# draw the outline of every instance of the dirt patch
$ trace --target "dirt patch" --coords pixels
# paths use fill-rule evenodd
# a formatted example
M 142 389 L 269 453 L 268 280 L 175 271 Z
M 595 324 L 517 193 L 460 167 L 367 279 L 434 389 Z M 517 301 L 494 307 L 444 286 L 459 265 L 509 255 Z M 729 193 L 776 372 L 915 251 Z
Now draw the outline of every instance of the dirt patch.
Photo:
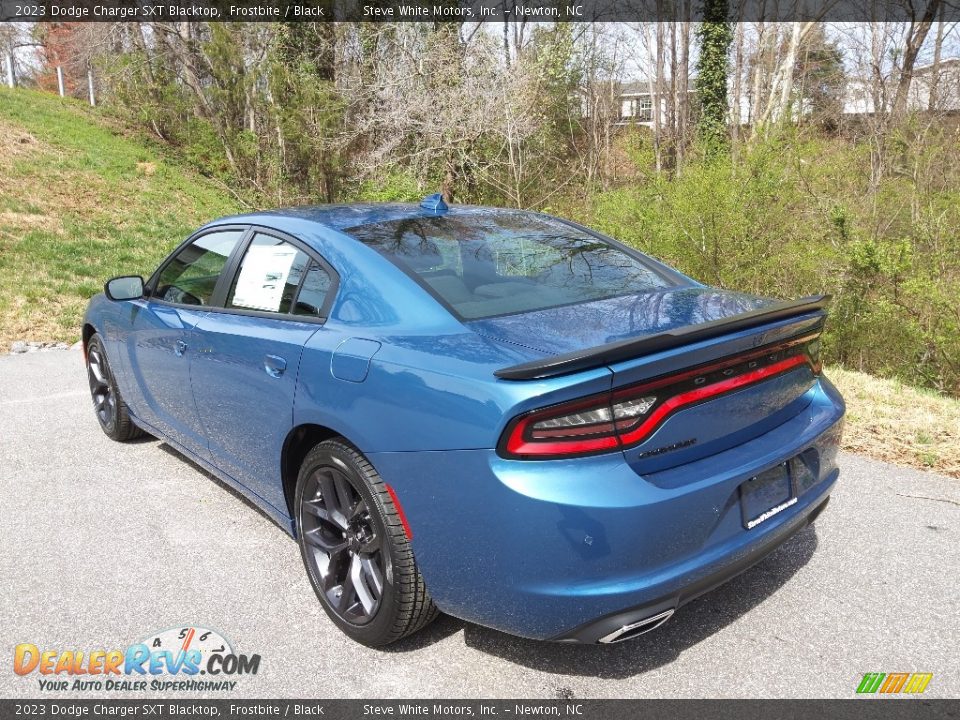
M 29 154 L 41 150 L 43 145 L 35 136 L 23 129 L 5 122 L 0 122 L 0 161 Z
M 0 214 L 0 228 L 8 232 L 33 230 L 38 229 L 62 234 L 62 226 L 59 218 L 43 214 L 23 213 L 3 210 Z

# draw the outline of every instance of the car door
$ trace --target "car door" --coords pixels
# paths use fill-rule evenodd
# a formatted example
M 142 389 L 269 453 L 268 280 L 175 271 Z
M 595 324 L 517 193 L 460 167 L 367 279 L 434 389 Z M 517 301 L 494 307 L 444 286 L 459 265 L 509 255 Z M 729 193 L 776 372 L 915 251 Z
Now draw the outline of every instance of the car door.
M 208 457 L 208 448 L 191 389 L 189 360 L 196 344 L 196 325 L 224 291 L 220 284 L 226 281 L 225 270 L 248 228 L 232 226 L 203 232 L 184 243 L 158 270 L 148 284 L 144 298 L 134 302 L 131 314 L 131 330 L 127 337 L 127 369 L 131 382 L 127 383 L 128 403 L 138 417 L 187 449 L 203 457 Z
M 294 400 L 302 348 L 309 338 L 322 329 L 324 302 L 316 298 L 326 298 L 334 275 L 327 265 L 312 256 L 297 240 L 258 228 L 245 245 L 222 309 L 215 309 L 200 319 L 196 329 L 202 342 L 191 360 L 191 378 L 193 391 L 214 464 L 278 509 L 286 510 L 280 476 L 281 447 L 292 426 Z

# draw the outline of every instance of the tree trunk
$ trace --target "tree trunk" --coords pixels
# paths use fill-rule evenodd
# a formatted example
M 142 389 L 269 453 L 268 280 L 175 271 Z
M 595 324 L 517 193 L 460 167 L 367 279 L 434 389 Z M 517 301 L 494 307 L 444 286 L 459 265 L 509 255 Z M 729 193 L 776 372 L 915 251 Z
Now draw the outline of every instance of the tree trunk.
M 674 21 L 669 24 L 670 42 L 670 64 L 669 91 L 666 103 L 666 109 L 668 133 L 667 158 L 667 167 L 672 172 L 676 167 L 676 150 L 678 142 L 678 93 L 677 78 L 679 70 L 678 61 L 678 50 L 677 37 L 678 23 Z
M 502 34 L 504 66 L 508 70 L 511 66 L 509 33 L 509 24 L 505 16 L 503 23 L 503 30 Z
M 765 108 L 755 122 L 754 136 L 761 131 L 765 131 L 771 121 L 789 122 L 792 118 L 792 103 L 793 81 L 799 48 L 805 41 L 809 33 L 815 26 L 815 22 L 799 23 L 795 22 L 791 24 L 791 35 L 785 56 L 777 68 L 772 78 L 769 95 Z
M 658 173 L 662 171 L 664 166 L 663 149 L 663 126 L 661 110 L 661 103 L 664 93 L 664 68 L 665 64 L 664 51 L 665 40 L 664 35 L 664 23 L 657 21 L 654 35 L 655 39 L 655 76 L 654 89 L 651 99 L 651 117 L 653 122 L 656 168 Z M 657 0 L 657 17 L 660 17 L 662 10 L 661 0 Z
M 691 0 L 684 0 L 683 12 L 684 20 L 681 27 L 681 33 L 677 109 L 678 114 L 677 133 L 677 168 L 681 169 L 684 162 L 686 146 L 688 141 L 689 101 L 689 87 L 690 77 L 689 68 Z
M 945 12 L 946 6 L 945 4 L 940 7 L 940 17 L 937 23 L 937 29 L 935 39 L 933 61 L 928 89 L 928 111 L 935 112 L 939 107 L 939 88 L 941 63 L 945 24 Z
M 920 22 L 911 21 L 908 32 L 901 70 L 892 110 L 893 119 L 899 119 L 907 110 L 915 63 L 927 35 L 939 10 L 940 0 L 930 0 L 926 6 Z
M 734 33 L 728 18 L 729 7 L 728 0 L 706 0 L 704 7 L 704 21 L 700 25 L 697 32 L 700 43 L 700 51 L 696 87 L 700 103 L 700 115 L 698 121 L 698 132 L 705 154 L 709 157 L 719 156 L 729 151 L 729 106 L 728 101 L 729 53 Z
M 740 128 L 742 120 L 741 113 L 742 74 L 743 68 L 744 33 L 744 23 L 737 23 L 735 32 L 732 92 L 732 107 L 731 132 L 733 151 L 736 153 L 740 137 Z

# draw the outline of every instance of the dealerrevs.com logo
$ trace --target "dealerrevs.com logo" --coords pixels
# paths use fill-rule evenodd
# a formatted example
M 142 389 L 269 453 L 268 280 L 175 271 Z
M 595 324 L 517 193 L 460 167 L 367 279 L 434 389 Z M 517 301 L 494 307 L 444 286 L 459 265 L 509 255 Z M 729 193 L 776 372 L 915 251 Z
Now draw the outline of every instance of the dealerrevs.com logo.
M 16 675 L 36 677 L 40 691 L 118 691 L 123 692 L 148 691 L 227 691 L 235 690 L 238 676 L 254 675 L 258 672 L 261 658 L 259 654 L 236 654 L 231 643 L 216 631 L 196 626 L 187 626 L 150 634 L 141 641 L 122 649 L 43 649 L 32 643 L 20 643 L 14 649 L 13 668 Z

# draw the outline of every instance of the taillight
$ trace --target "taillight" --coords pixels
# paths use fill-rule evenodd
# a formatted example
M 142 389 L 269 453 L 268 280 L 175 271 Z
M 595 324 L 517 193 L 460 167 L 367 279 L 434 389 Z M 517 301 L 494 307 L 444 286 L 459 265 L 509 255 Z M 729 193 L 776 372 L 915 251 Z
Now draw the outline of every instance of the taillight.
M 539 457 L 576 455 L 607 451 L 619 447 L 619 441 L 614 431 L 613 419 L 609 404 L 609 394 L 565 404 L 526 414 L 515 419 L 508 428 L 501 443 L 501 454 L 510 457 Z
M 820 371 L 818 336 L 814 335 L 759 349 L 755 351 L 606 393 L 533 411 L 517 417 L 509 423 L 498 446 L 498 452 L 505 457 L 519 459 L 546 459 L 590 455 L 637 445 L 645 440 L 674 412 L 806 365 L 817 375 Z

